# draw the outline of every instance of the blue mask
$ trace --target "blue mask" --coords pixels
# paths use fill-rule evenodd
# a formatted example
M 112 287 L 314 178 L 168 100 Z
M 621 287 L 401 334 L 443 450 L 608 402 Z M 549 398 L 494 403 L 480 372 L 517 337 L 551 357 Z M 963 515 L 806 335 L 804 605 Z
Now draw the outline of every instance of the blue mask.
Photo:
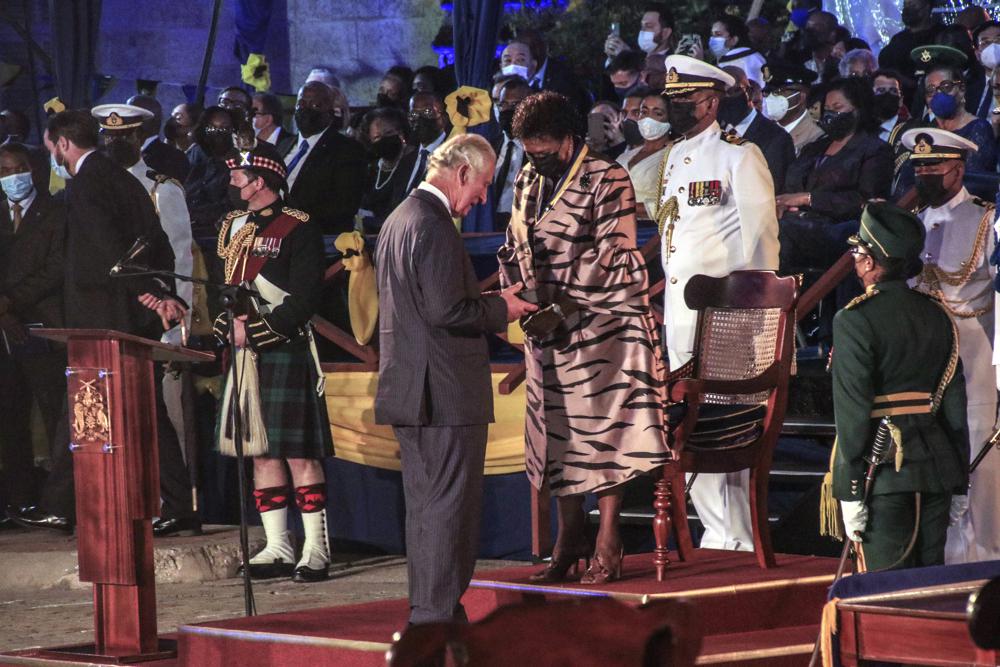
M 936 117 L 947 119 L 955 118 L 959 110 L 958 102 L 955 96 L 942 92 L 938 92 L 934 94 L 929 103 L 929 107 Z
M 810 10 L 805 8 L 799 8 L 797 9 L 793 9 L 790 13 L 790 20 L 794 25 L 800 29 L 804 28 L 808 20 L 810 14 Z
M 9 201 L 16 202 L 22 201 L 29 195 L 33 187 L 32 176 L 30 172 L 10 174 L 0 179 L 0 186 Z
M 53 173 L 64 180 L 68 180 L 72 178 L 72 176 L 66 167 L 57 163 L 54 155 L 50 155 L 50 162 Z

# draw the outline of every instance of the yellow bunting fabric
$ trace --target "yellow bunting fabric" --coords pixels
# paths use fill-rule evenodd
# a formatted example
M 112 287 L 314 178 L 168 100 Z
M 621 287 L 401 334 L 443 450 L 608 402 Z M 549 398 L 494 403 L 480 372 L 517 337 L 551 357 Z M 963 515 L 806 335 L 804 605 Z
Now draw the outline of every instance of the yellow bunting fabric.
M 491 100 L 488 91 L 470 86 L 462 86 L 445 98 L 445 109 L 453 127 L 452 136 L 466 133 L 468 127 L 473 127 L 486 122 L 491 118 Z
M 271 86 L 271 81 L 269 67 L 266 58 L 263 54 L 250 53 L 248 57 L 247 62 L 241 66 L 241 72 L 242 80 L 249 85 L 253 86 L 257 92 L 262 93 L 268 91 Z
M 356 341 L 361 345 L 366 345 L 372 338 L 378 317 L 378 297 L 374 267 L 368 254 L 365 250 L 363 236 L 357 231 L 340 234 L 335 241 L 335 246 L 342 253 L 344 266 L 350 273 L 348 288 L 348 301 L 350 322 Z
M 46 113 L 51 114 L 59 113 L 66 110 L 65 103 L 57 96 L 52 98 L 43 104 L 43 108 Z
M 390 470 L 400 470 L 399 447 L 390 426 L 374 424 L 374 401 L 378 380 L 377 372 L 352 372 L 326 372 L 326 400 L 336 458 L 352 462 Z M 509 395 L 499 395 L 498 386 L 506 374 L 496 372 L 492 375 L 496 422 L 490 425 L 484 472 L 489 475 L 509 474 L 524 471 L 524 443 L 525 389 L 523 384 Z

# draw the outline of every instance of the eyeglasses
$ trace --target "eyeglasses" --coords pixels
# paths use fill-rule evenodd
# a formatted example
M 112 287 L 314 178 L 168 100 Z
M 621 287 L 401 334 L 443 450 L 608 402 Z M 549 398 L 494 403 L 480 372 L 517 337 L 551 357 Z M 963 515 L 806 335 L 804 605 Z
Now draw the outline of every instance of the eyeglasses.
M 432 108 L 427 109 L 417 110 L 411 110 L 408 115 L 409 120 L 416 120 L 421 118 L 428 119 L 437 119 L 441 114 L 436 110 Z
M 948 94 L 950 94 L 962 85 L 962 81 L 946 80 L 936 86 L 926 85 L 926 91 L 925 93 L 927 97 L 933 96 L 937 92 Z

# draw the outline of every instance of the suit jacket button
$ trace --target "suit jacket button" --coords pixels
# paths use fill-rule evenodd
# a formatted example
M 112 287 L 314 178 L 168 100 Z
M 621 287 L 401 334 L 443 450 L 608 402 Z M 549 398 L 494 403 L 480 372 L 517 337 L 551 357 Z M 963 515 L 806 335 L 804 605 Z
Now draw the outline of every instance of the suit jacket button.
M 684 158 L 684 162 L 685 164 L 689 164 L 691 163 L 691 159 L 689 156 Z
M 678 188 L 678 192 L 680 193 L 684 193 L 685 189 L 682 185 L 681 187 Z
M 677 252 L 676 251 L 676 246 L 670 246 L 669 251 L 671 253 Z
M 670 280 L 671 285 L 672 284 L 676 284 L 678 281 L 676 277 L 672 277 Z

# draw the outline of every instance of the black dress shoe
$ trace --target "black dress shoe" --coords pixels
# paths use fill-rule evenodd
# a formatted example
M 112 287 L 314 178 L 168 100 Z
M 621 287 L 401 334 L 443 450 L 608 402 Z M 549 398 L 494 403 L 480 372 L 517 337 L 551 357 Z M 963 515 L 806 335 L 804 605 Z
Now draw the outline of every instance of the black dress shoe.
M 73 524 L 67 517 L 50 514 L 37 507 L 28 507 L 23 509 L 16 513 L 12 513 L 11 518 L 18 524 L 25 527 L 32 528 L 36 527 L 53 529 L 69 534 L 73 533 Z
M 186 536 L 201 535 L 202 533 L 200 520 L 194 516 L 187 518 L 160 518 L 153 521 L 153 533 L 155 537 L 162 537 L 171 535 Z
M 249 564 L 250 578 L 256 580 L 262 579 L 285 578 L 291 576 L 295 568 L 294 564 L 279 559 L 269 563 Z M 243 567 L 241 564 L 237 571 L 237 577 L 243 577 Z
M 312 583 L 326 580 L 329 578 L 327 565 L 319 569 L 312 568 L 305 565 L 295 568 L 292 580 L 299 583 Z

